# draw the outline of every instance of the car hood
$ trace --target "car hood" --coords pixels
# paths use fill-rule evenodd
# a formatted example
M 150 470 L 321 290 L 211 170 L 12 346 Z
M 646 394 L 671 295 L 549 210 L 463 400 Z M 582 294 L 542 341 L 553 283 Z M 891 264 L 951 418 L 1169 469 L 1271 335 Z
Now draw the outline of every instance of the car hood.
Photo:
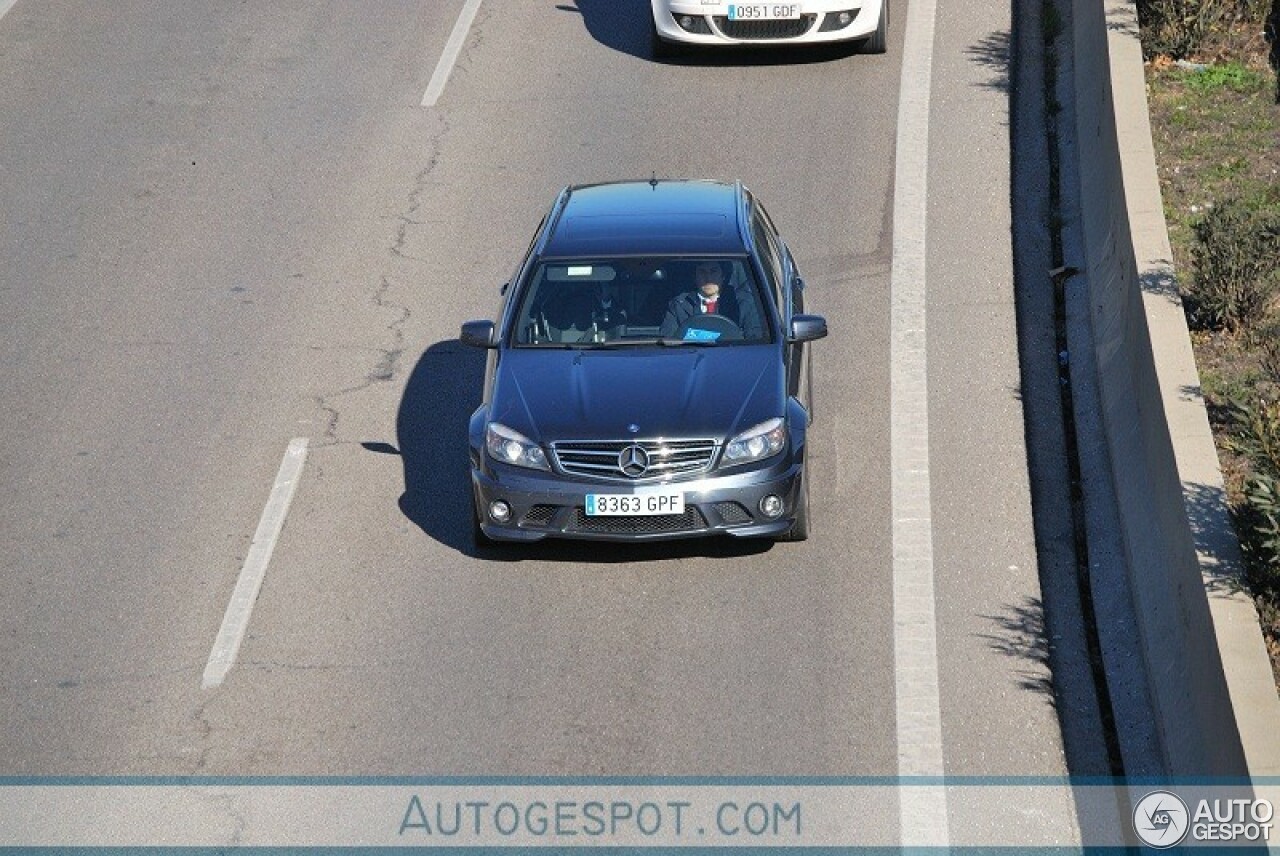
M 776 348 L 762 345 L 709 348 L 688 346 L 656 349 L 555 350 L 515 349 L 502 354 L 493 388 L 490 417 L 538 442 L 668 438 L 727 438 L 767 419 L 785 414 L 785 390 L 781 362 Z

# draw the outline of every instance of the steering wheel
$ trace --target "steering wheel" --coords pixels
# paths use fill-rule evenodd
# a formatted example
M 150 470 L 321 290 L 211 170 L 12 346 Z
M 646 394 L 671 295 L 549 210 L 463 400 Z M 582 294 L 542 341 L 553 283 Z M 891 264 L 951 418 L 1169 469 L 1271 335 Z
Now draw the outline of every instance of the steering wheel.
M 704 331 L 715 335 L 706 337 L 707 340 L 722 341 L 731 341 L 744 339 L 744 334 L 742 328 L 730 318 L 719 314 L 698 314 L 686 319 L 677 330 L 676 338 L 687 339 L 689 330 Z

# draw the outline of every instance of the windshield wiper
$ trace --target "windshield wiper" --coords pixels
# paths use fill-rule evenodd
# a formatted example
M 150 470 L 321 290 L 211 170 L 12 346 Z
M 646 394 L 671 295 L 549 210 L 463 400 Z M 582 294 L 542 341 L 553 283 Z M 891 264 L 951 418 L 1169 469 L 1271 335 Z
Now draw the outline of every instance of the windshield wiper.
M 616 339 L 599 342 L 588 342 L 580 343 L 592 348 L 621 348 L 639 346 L 651 346 L 660 343 L 661 340 L 654 338 L 630 338 L 626 339 Z

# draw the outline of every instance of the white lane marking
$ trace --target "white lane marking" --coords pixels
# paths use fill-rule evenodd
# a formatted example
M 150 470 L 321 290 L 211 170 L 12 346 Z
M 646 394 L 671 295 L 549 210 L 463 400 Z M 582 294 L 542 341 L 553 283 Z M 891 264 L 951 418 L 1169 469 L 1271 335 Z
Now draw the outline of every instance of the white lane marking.
M 891 445 L 895 668 L 898 763 L 899 777 L 940 777 L 944 775 L 937 651 L 929 451 L 926 323 L 927 181 L 932 60 L 936 9 L 935 0 L 912 0 L 907 6 L 897 125 L 891 287 Z M 902 845 L 913 847 L 946 847 L 950 843 L 945 789 L 939 784 L 907 784 L 899 789 Z
M 481 0 L 467 0 L 457 20 L 438 63 L 433 73 L 421 102 L 422 107 L 433 107 L 442 93 L 463 46 L 472 24 L 481 4 Z
M 295 438 L 289 443 L 226 611 L 203 674 L 202 689 L 219 687 L 235 661 L 270 560 L 297 486 L 307 454 L 308 438 Z
M 3 18 L 6 13 L 16 4 L 16 0 L 0 0 L 0 18 Z

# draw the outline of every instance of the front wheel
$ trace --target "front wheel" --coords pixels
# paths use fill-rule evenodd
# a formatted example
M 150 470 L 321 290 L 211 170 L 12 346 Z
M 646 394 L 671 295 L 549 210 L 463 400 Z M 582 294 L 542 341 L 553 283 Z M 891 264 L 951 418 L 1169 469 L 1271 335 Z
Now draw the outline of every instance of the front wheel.
M 480 511 L 477 505 L 473 493 L 471 505 L 472 535 L 473 544 L 476 550 L 481 551 L 486 551 L 491 550 L 497 547 L 498 543 L 486 535 L 480 525 Z
M 791 527 L 779 540 L 790 542 L 798 542 L 807 540 L 809 536 L 809 493 L 807 477 L 802 476 L 802 487 L 798 498 L 794 521 Z
M 683 46 L 663 39 L 659 34 L 656 22 L 651 19 L 651 56 L 657 60 L 668 60 L 676 58 L 683 53 Z
M 883 0 L 876 31 L 868 37 L 862 48 L 862 53 L 875 54 L 882 54 L 886 52 L 888 35 L 889 19 L 889 0 Z

